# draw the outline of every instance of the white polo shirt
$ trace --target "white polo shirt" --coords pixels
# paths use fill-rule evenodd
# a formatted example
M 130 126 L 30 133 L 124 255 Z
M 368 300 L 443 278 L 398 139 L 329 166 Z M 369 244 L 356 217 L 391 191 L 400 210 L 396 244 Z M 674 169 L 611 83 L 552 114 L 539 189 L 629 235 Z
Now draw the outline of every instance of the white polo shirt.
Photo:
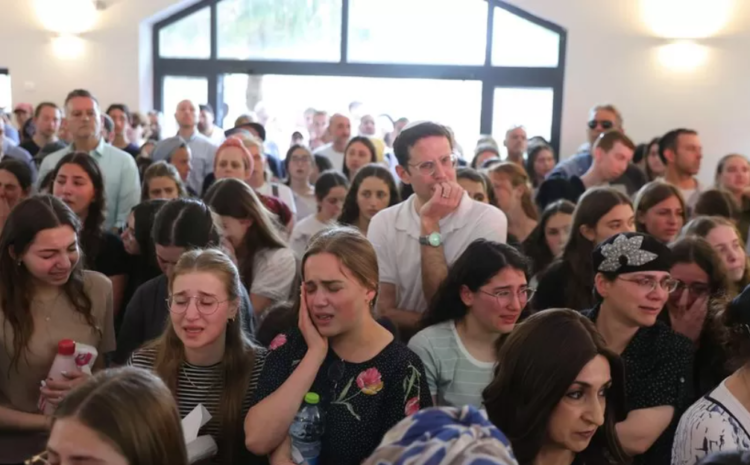
M 420 219 L 414 207 L 416 195 L 412 195 L 407 201 L 381 211 L 371 221 L 368 231 L 368 238 L 376 250 L 379 266 L 380 282 L 394 284 L 397 290 L 396 307 L 405 310 L 424 312 L 427 306 L 422 287 L 421 262 L 421 246 L 419 240 L 421 229 Z M 493 206 L 473 200 L 465 193 L 457 210 L 440 221 L 440 231 L 448 267 L 465 251 L 469 244 L 478 239 L 484 239 L 506 244 L 507 234 L 507 218 L 501 210 Z

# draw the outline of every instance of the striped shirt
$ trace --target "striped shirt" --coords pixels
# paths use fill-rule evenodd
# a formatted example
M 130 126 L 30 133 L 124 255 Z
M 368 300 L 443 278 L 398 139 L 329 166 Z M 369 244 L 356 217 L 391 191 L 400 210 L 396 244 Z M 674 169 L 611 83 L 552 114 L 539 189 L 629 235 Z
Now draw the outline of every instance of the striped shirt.
M 219 409 L 221 398 L 224 393 L 223 383 L 220 376 L 221 370 L 221 364 L 210 366 L 196 366 L 185 362 L 181 365 L 178 379 L 177 394 L 176 400 L 181 418 L 185 418 L 197 405 L 202 404 L 212 416 L 211 420 L 199 430 L 199 436 L 206 435 L 211 435 L 216 442 L 220 449 L 213 463 L 220 463 L 221 452 L 221 433 L 220 429 L 221 421 Z M 250 380 L 242 405 L 242 418 L 244 419 L 251 406 L 254 393 L 265 363 L 267 352 L 264 348 L 255 348 L 255 363 L 251 373 Z M 152 348 L 145 348 L 135 352 L 128 361 L 128 365 L 149 370 L 153 370 L 156 357 L 156 350 Z M 240 435 L 241 439 L 244 440 L 244 435 Z
M 478 408 L 482 408 L 482 392 L 492 379 L 496 362 L 482 362 L 473 357 L 465 347 L 457 331 L 453 320 L 428 327 L 416 334 L 409 342 L 408 347 L 420 357 L 424 365 L 431 394 L 436 397 L 436 406 L 446 406 L 461 407 L 465 405 L 472 405 Z

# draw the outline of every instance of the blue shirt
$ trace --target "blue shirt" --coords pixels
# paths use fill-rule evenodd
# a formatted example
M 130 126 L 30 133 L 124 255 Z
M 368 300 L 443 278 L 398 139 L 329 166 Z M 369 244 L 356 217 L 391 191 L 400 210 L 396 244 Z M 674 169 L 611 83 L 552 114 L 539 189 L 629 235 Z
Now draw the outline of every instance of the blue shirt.
M 191 162 L 192 168 L 189 175 L 187 183 L 194 191 L 201 192 L 204 180 L 207 175 L 213 172 L 215 155 L 218 147 L 209 139 L 202 135 L 196 130 L 190 138 L 183 138 L 187 143 L 190 149 L 192 157 Z M 157 151 L 159 144 L 157 144 L 152 153 L 159 153 Z M 152 157 L 154 162 L 164 160 Z
M 2 149 L 0 152 L 5 157 L 16 159 L 25 163 L 30 169 L 32 173 L 32 181 L 36 179 L 37 173 L 37 169 L 32 156 L 24 149 L 15 145 L 13 141 L 7 137 L 2 137 Z
M 134 160 L 131 155 L 104 142 L 103 137 L 96 148 L 88 154 L 97 161 L 104 178 L 107 210 L 104 228 L 109 229 L 125 226 L 130 210 L 139 203 L 141 194 L 138 170 Z M 61 158 L 75 150 L 72 145 L 45 157 L 40 168 L 39 179 L 42 180 L 47 173 L 53 170 Z
M 5 132 L 5 136 L 11 140 L 16 145 L 20 143 L 20 135 L 18 130 L 12 125 L 8 123 L 4 123 L 0 120 L 0 124 L 4 124 Z

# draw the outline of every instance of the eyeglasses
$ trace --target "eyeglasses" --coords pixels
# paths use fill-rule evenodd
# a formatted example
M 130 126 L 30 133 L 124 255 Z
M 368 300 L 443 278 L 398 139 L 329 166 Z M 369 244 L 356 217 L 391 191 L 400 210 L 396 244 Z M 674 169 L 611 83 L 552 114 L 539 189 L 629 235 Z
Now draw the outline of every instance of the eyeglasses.
M 657 285 L 670 293 L 674 292 L 678 285 L 678 281 L 671 278 L 665 278 L 659 281 L 649 277 L 644 277 L 632 279 L 626 279 L 618 276 L 617 279 L 635 284 L 644 291 L 651 292 L 656 289 Z
M 437 168 L 437 163 L 434 161 L 427 161 L 414 165 L 409 163 L 409 166 L 416 168 L 421 175 L 426 176 L 434 176 L 435 172 Z M 439 158 L 438 162 L 442 168 L 446 170 L 455 168 L 457 164 L 457 158 L 454 153 L 450 155 Z
M 180 295 L 170 296 L 167 300 L 168 307 L 172 313 L 181 314 L 186 312 L 190 304 L 193 299 L 200 314 L 207 315 L 213 314 L 217 309 L 219 304 L 229 301 L 229 299 L 221 301 L 212 296 L 196 296 L 192 297 Z
M 294 156 L 290 157 L 290 163 L 295 163 L 310 164 L 311 160 L 309 156 Z
M 595 129 L 599 124 L 603 130 L 608 130 L 613 128 L 615 124 L 611 121 L 605 120 L 600 121 L 598 120 L 592 120 L 588 122 L 588 126 L 591 130 Z
M 25 461 L 24 460 L 24 465 L 47 465 L 51 462 L 48 461 L 48 454 L 47 452 L 43 452 L 42 454 L 36 455 Z
M 500 306 L 506 306 L 512 303 L 514 292 L 508 290 L 504 290 L 494 293 L 487 292 L 480 289 L 479 292 L 480 292 L 486 295 L 494 297 Z M 516 294 L 517 298 L 521 302 L 523 307 L 532 298 L 536 291 L 536 289 L 528 288 L 520 289 Z
M 675 289 L 671 292 L 676 293 L 680 293 L 687 289 L 691 296 L 698 297 L 706 295 L 710 293 L 710 288 L 708 284 L 696 282 L 696 283 L 687 284 L 679 280 L 675 280 L 676 284 Z

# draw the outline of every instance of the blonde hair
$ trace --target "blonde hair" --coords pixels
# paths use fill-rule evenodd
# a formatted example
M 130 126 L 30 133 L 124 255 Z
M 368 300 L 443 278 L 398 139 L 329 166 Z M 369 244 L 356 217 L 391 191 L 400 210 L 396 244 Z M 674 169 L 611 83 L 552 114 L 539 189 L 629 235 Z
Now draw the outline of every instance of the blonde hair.
M 231 259 L 219 250 L 213 249 L 198 249 L 184 253 L 176 264 L 172 275 L 169 279 L 169 290 L 171 294 L 174 283 L 178 277 L 196 272 L 209 273 L 219 278 L 225 285 L 229 303 L 238 307 L 236 318 L 228 320 L 226 331 L 225 350 L 221 364 L 221 386 L 222 395 L 217 412 L 209 412 L 220 421 L 220 432 L 219 436 L 222 463 L 233 463 L 242 452 L 244 448 L 242 405 L 246 394 L 255 362 L 255 349 L 242 328 L 244 315 L 240 309 L 241 285 L 238 271 Z M 176 399 L 180 368 L 185 361 L 184 347 L 172 324 L 168 324 L 163 334 L 148 346 L 156 350 L 154 370 L 170 389 Z
M 164 465 L 188 465 L 187 454 L 178 410 L 171 392 L 157 376 L 143 369 L 127 367 L 102 371 L 72 391 L 63 400 L 54 414 L 55 421 L 72 417 L 94 431 L 117 449 L 131 465 L 159 464 Z
M 376 291 L 375 297 L 371 303 L 373 306 L 378 297 L 379 271 L 376 253 L 372 245 L 359 230 L 349 227 L 336 227 L 320 232 L 312 237 L 303 257 L 301 263 L 302 276 L 304 281 L 305 262 L 312 256 L 327 253 L 336 257 L 352 274 L 359 283 L 366 288 Z
M 533 192 L 531 186 L 530 179 L 524 168 L 513 162 L 502 162 L 492 167 L 489 171 L 492 174 L 501 174 L 509 177 L 510 183 L 515 188 L 522 185 L 524 189 L 521 200 L 521 205 L 526 216 L 531 219 L 537 221 L 539 220 L 539 214 L 532 197 Z

